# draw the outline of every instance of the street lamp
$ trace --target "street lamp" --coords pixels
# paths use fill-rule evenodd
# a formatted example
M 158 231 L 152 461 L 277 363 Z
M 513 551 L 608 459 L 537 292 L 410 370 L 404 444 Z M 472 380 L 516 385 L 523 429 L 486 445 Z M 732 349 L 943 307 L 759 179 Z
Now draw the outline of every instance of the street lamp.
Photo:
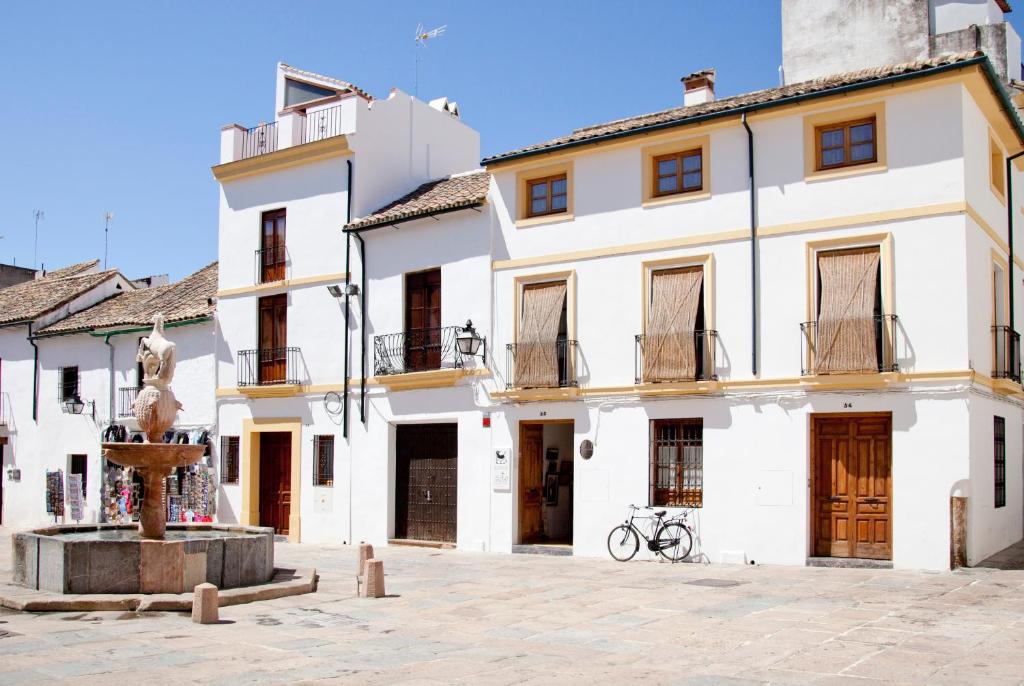
M 460 353 L 465 356 L 475 356 L 480 350 L 482 344 L 483 348 L 482 358 L 486 359 L 486 339 L 478 334 L 472 324 L 472 320 L 467 320 L 465 327 L 460 327 L 456 337 L 457 345 Z
M 83 412 L 85 404 L 77 395 L 72 396 L 72 397 L 65 399 L 64 404 L 65 412 L 67 413 L 79 415 Z

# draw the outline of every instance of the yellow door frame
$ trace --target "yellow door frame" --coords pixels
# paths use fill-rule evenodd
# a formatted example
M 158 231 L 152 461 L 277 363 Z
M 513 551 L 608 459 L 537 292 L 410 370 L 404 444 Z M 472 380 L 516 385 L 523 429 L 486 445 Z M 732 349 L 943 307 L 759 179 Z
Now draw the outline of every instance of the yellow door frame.
M 242 503 L 240 517 L 242 525 L 259 526 L 259 485 L 260 445 L 259 434 L 266 432 L 291 432 L 291 504 L 289 514 L 289 542 L 300 543 L 301 507 L 301 432 L 302 426 L 300 418 L 256 418 L 243 420 L 241 448 Z

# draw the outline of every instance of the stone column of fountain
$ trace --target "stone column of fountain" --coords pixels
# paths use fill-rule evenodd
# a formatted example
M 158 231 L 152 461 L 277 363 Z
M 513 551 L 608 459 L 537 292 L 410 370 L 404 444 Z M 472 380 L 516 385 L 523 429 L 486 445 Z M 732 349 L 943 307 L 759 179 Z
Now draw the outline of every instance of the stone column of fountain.
M 166 478 L 175 468 L 192 464 L 200 460 L 205 450 L 205 445 L 167 444 L 162 443 L 164 434 L 173 424 L 181 405 L 170 388 L 176 361 L 176 346 L 163 335 L 163 315 L 157 314 L 154 318 L 154 327 L 151 334 L 140 342 L 137 358 L 144 370 L 143 386 L 133 405 L 133 413 L 146 437 L 146 443 L 102 443 L 104 457 L 114 463 L 135 468 L 144 479 L 145 489 L 140 518 L 140 534 L 144 539 L 164 539 L 166 527 L 166 514 L 162 501 Z

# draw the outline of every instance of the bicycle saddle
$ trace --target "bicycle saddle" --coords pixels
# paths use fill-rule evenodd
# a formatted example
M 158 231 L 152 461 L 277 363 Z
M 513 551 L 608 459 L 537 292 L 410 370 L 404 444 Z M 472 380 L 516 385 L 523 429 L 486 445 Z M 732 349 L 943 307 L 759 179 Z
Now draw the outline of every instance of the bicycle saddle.
M 660 511 L 655 511 L 653 514 L 658 517 L 662 517 L 668 512 L 664 510 L 658 510 Z

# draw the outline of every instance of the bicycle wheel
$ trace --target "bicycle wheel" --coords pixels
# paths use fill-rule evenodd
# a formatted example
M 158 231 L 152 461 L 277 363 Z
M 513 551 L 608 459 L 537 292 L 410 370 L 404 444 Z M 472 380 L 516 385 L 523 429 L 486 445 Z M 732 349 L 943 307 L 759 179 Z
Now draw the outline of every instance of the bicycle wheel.
M 672 562 L 677 562 L 686 558 L 690 553 L 692 546 L 692 537 L 689 529 L 679 522 L 668 522 L 661 527 L 656 538 L 659 553 Z
M 639 539 L 632 527 L 623 524 L 616 527 L 609 533 L 607 544 L 610 555 L 616 560 L 623 562 L 630 560 L 636 553 L 639 547 Z

